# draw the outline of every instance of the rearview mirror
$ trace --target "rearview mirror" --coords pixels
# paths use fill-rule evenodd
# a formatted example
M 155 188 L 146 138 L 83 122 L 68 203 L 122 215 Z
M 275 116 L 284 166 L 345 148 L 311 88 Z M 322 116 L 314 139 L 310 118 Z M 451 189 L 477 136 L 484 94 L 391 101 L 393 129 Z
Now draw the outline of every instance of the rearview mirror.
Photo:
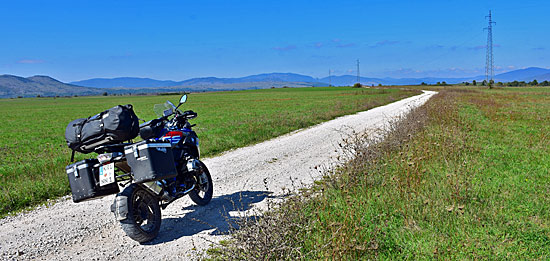
M 187 94 L 184 94 L 180 99 L 179 103 L 181 104 L 186 102 L 187 98 Z

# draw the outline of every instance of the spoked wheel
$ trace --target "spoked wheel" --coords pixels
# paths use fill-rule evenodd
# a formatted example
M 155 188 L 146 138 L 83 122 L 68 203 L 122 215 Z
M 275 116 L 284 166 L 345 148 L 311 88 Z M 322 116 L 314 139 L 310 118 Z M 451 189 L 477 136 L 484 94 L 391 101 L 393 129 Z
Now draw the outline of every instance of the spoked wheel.
M 198 173 L 194 174 L 195 184 L 195 190 L 191 191 L 189 195 L 193 202 L 201 206 L 207 205 L 211 201 L 213 194 L 213 185 L 211 176 L 206 166 L 203 162 L 199 161 L 200 163 L 200 169 Z
M 136 184 L 133 184 L 124 189 L 124 191 L 120 194 L 127 197 L 128 214 L 126 219 L 120 221 L 123 231 L 131 238 L 136 241 L 143 243 L 154 239 L 158 234 L 161 224 L 161 212 L 158 199 L 150 193 Z

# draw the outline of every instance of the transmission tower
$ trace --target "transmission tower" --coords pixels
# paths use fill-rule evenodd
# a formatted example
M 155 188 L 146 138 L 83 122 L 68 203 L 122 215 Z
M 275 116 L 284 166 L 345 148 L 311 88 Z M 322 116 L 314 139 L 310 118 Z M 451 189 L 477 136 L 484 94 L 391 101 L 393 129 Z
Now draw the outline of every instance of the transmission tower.
M 357 61 L 357 83 L 360 83 L 360 72 L 359 65 L 360 63 L 358 58 Z
M 492 17 L 490 9 L 489 14 L 489 15 L 485 17 L 488 18 L 488 26 L 489 27 L 485 28 L 488 32 L 487 40 L 486 53 L 486 72 L 485 70 L 486 77 L 486 81 L 489 83 L 491 79 L 492 80 L 493 80 L 494 72 L 494 64 L 493 49 L 492 28 L 493 24 L 497 24 L 496 23 L 492 21 Z

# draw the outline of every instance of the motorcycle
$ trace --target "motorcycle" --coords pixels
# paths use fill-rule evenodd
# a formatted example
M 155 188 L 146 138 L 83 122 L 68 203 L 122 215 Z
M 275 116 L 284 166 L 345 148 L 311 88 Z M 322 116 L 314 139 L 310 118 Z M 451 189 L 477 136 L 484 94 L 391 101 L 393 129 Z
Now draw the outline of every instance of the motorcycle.
M 189 120 L 196 118 L 198 114 L 192 110 L 182 111 L 178 108 L 187 101 L 187 93 L 181 97 L 177 107 L 171 101 L 155 105 L 154 110 L 159 117 L 140 125 L 139 134 L 144 141 L 136 143 L 125 143 L 100 146 L 94 150 L 99 154 L 97 158 L 99 165 L 99 186 L 109 187 L 114 182 L 125 188 L 115 196 L 111 209 L 123 230 L 130 238 L 141 243 L 152 240 L 158 235 L 161 224 L 161 209 L 165 209 L 169 204 L 182 197 L 188 195 L 195 204 L 202 206 L 206 205 L 211 201 L 213 193 L 212 178 L 206 166 L 200 159 L 199 138 L 193 130 L 194 124 L 190 124 Z

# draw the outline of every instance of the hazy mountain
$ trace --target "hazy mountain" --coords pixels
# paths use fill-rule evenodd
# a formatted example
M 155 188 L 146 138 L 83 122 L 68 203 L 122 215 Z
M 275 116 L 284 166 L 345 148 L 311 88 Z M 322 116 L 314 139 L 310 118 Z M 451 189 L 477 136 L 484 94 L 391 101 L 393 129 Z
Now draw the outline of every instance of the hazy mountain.
M 387 85 L 413 85 L 420 84 L 423 82 L 429 84 L 433 84 L 444 81 L 449 84 L 460 83 L 466 81 L 472 82 L 472 80 L 483 81 L 486 76 L 473 76 L 475 77 L 453 78 L 435 77 L 413 78 L 371 78 L 361 77 L 361 83 L 367 85 L 375 84 L 376 85 L 380 84 Z M 494 81 L 508 82 L 516 80 L 521 81 L 531 81 L 535 79 L 538 81 L 550 80 L 550 69 L 534 67 L 529 68 L 516 70 L 500 74 L 494 76 Z M 357 77 L 352 75 L 345 75 L 341 76 L 332 76 L 332 85 L 341 86 L 350 86 L 357 82 Z M 319 80 L 322 82 L 328 83 L 330 78 L 326 77 Z
M 71 84 L 88 87 L 103 88 L 129 87 L 133 88 L 136 87 L 159 87 L 174 86 L 179 85 L 179 82 L 167 80 L 157 80 L 148 78 L 126 77 L 120 77 L 118 78 L 110 78 L 112 79 L 104 78 L 95 78 L 81 81 L 71 82 Z
M 550 69 L 547 69 L 535 67 L 531 67 L 529 68 L 516 70 L 500 74 L 494 76 L 495 81 L 499 82 L 497 81 L 507 82 L 516 80 L 521 81 L 531 81 L 534 79 L 536 79 L 540 81 L 537 77 L 543 75 L 550 73 Z
M 351 86 L 357 83 L 357 76 L 349 75 L 343 75 L 339 76 L 335 76 L 327 77 L 319 79 L 319 81 L 329 84 L 329 81 L 332 86 Z M 365 85 L 369 85 L 373 84 L 378 85 L 378 84 L 383 82 L 381 79 L 375 78 L 360 77 L 361 83 Z
M 34 97 L 38 95 L 45 96 L 54 96 L 59 95 L 63 96 L 68 95 L 90 95 L 99 94 L 103 91 L 95 88 L 84 87 L 68 84 L 66 84 L 47 76 L 34 76 L 26 78 L 10 75 L 0 75 L 0 98 L 6 98 L 22 96 L 23 97 Z
M 438 82 L 454 83 L 458 83 L 469 80 L 468 78 L 437 78 L 433 77 L 419 78 L 388 78 L 390 77 L 382 78 L 374 78 L 360 77 L 361 84 L 366 85 L 376 85 L 380 84 L 385 85 L 417 85 L 423 82 L 429 84 L 434 84 Z M 352 75 L 343 75 L 341 76 L 332 76 L 330 80 L 329 77 L 326 77 L 318 80 L 327 84 L 330 81 L 332 86 L 351 86 L 357 82 L 357 77 Z
M 215 91 L 236 90 L 259 89 L 265 89 L 269 88 L 274 87 L 278 88 L 287 86 L 288 87 L 312 87 L 327 86 L 327 84 L 321 83 L 292 82 L 274 82 L 270 81 L 250 82 L 222 83 L 218 83 L 210 81 L 205 82 L 196 82 L 192 85 L 186 85 L 169 87 L 149 88 L 141 88 L 142 92 L 158 92 L 181 91 Z M 133 88 L 128 88 L 125 90 L 136 90 Z
M 545 81 L 550 81 L 550 73 L 546 73 L 546 74 L 539 75 L 531 78 L 534 78 L 530 80 L 527 81 L 533 81 L 531 80 L 535 79 L 539 82 L 543 81 L 547 80 Z
M 293 82 L 309 82 L 313 83 L 318 82 L 314 77 L 291 73 L 267 73 L 236 78 L 222 78 L 212 77 L 194 78 L 182 81 L 164 81 L 147 78 L 128 77 L 110 78 L 93 78 L 93 79 L 71 82 L 71 84 L 82 86 L 100 88 L 127 88 L 162 87 L 185 86 L 198 86 L 221 85 L 239 83 L 263 82 L 268 83 Z
M 334 86 L 351 86 L 357 82 L 357 77 L 352 75 L 346 75 L 327 77 L 319 79 L 304 75 L 289 73 L 267 73 L 234 78 L 222 78 L 212 77 L 194 78 L 182 81 L 158 80 L 146 78 L 124 77 L 110 79 L 98 78 L 74 82 L 70 84 L 63 83 L 47 76 L 35 76 L 26 78 L 10 75 L 0 75 L 0 98 L 19 97 L 47 96 L 98 95 L 106 91 L 110 94 L 149 93 L 193 91 L 211 91 L 257 89 L 262 89 L 274 87 L 285 87 L 328 86 L 329 82 Z M 437 78 L 433 77 L 417 78 L 375 78 L 361 77 L 361 84 L 366 85 L 414 85 L 423 83 L 434 84 L 441 81 L 449 84 L 475 80 L 482 81 L 485 76 L 476 76 L 464 78 Z M 494 77 L 495 81 L 507 82 L 516 80 L 521 81 L 531 81 L 536 78 L 539 82 L 550 79 L 550 69 L 532 67 L 499 74 Z
M 265 73 L 250 76 L 233 78 L 224 78 L 210 77 L 194 78 L 182 81 L 162 81 L 146 78 L 125 77 L 109 79 L 99 78 L 75 82 L 71 83 L 74 84 L 91 87 L 104 88 L 113 88 L 117 87 L 124 88 L 149 88 L 160 87 L 164 88 L 173 87 L 188 87 L 188 89 L 203 90 L 256 88 L 265 88 L 283 86 L 299 87 L 300 86 L 328 86 L 329 83 L 334 86 L 351 86 L 357 82 L 357 77 L 353 75 L 346 75 L 326 77 L 320 79 L 305 75 L 290 73 Z M 486 78 L 483 76 L 475 76 L 473 77 L 454 78 L 436 77 L 410 78 L 377 78 L 361 77 L 361 83 L 365 85 L 414 85 L 423 83 L 434 84 L 438 82 L 445 82 L 451 84 L 474 80 L 481 81 Z M 550 73 L 550 69 L 532 67 L 495 75 L 495 81 L 501 81 L 506 82 L 515 80 L 522 81 L 530 81 L 536 78 L 544 80 L 548 78 L 548 74 L 544 77 L 540 76 Z
M 285 86 L 295 87 L 308 86 L 326 86 L 326 83 L 320 82 L 319 80 L 309 76 L 290 73 L 268 73 L 236 78 L 219 78 L 215 77 L 195 78 L 179 82 L 178 86 L 196 87 L 207 87 L 211 88 L 215 86 L 225 88 L 229 86 L 238 87 L 239 84 L 245 86 L 254 86 L 258 88 L 280 87 Z
M 283 82 L 317 82 L 320 80 L 309 76 L 292 73 L 268 73 L 264 74 L 253 75 L 244 77 L 238 79 L 243 82 L 258 82 L 262 81 Z

